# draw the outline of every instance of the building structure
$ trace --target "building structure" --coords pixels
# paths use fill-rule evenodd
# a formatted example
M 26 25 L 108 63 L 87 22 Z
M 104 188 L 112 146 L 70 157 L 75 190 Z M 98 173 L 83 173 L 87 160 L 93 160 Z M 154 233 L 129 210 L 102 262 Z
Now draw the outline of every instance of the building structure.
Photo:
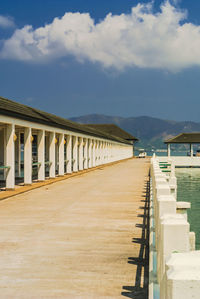
M 200 132 L 195 132 L 193 133 L 182 133 L 165 141 L 165 145 L 166 143 L 167 145 L 168 158 L 171 154 L 171 144 L 189 144 L 190 146 L 190 156 L 193 157 L 193 145 L 196 144 L 200 144 Z
M 107 133 L 111 135 L 117 136 L 121 138 L 131 142 L 133 143 L 139 140 L 137 138 L 124 130 L 116 125 L 114 124 L 86 124 L 85 126 L 96 129 L 97 130 L 102 132 Z
M 130 140 L 116 134 L 104 131 L 91 126 L 82 125 L 43 111 L 0 97 L 0 172 L 1 179 L 5 184 L 6 189 L 14 189 L 15 185 L 18 180 L 23 181 L 25 185 L 30 185 L 35 177 L 40 181 L 44 181 L 46 177 L 54 179 L 56 175 L 61 176 L 65 174 L 79 171 L 100 165 L 132 157 L 133 155 L 133 141 Z
M 139 141 L 139 139 L 127 132 L 118 126 L 114 124 L 88 124 L 84 126 L 86 126 L 90 128 L 92 128 L 107 134 L 111 135 L 116 136 L 125 140 L 132 143 L 133 145 L 133 155 L 134 153 L 134 146 L 135 142 Z

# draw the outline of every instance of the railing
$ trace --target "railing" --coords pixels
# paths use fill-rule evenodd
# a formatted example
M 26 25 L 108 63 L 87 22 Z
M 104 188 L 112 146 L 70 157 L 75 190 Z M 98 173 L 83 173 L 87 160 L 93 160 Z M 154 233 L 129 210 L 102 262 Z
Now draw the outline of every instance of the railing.
M 176 202 L 177 192 L 177 184 L 175 174 L 175 168 L 173 164 L 169 159 L 160 163 L 156 156 L 151 159 L 151 178 L 150 211 L 150 253 L 149 257 L 150 263 L 150 271 L 149 298 L 171 299 L 200 298 L 200 251 L 195 251 L 195 233 L 190 231 L 190 226 L 187 220 L 187 209 L 191 207 L 189 202 Z
M 10 169 L 10 166 L 8 166 L 0 165 L 0 170 Z
M 40 167 L 41 166 L 41 162 L 35 162 L 31 164 L 33 165 L 31 166 L 36 166 Z

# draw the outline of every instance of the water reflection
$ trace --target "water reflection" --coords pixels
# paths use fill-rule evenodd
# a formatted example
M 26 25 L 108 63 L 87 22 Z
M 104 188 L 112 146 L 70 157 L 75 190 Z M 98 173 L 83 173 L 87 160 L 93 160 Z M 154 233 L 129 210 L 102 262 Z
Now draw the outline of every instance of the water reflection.
M 186 201 L 191 202 L 191 209 L 188 210 L 188 218 L 190 225 L 190 231 L 194 231 L 196 234 L 196 249 L 200 249 L 200 168 L 184 168 L 180 169 L 176 169 L 176 174 L 178 186 L 177 199 L 179 201 Z

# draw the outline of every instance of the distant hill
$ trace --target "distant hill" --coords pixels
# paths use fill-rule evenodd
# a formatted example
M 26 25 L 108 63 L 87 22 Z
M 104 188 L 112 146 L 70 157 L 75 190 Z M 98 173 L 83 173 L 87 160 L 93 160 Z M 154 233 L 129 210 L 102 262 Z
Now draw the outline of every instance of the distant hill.
M 125 118 L 125 117 L 110 116 L 95 114 L 87 115 L 71 118 L 71 120 L 77 122 L 85 124 L 92 124 L 90 123 L 99 124 L 106 124 L 113 123 L 119 126 L 131 134 L 140 139 L 140 141 L 138 144 L 139 147 L 145 147 L 146 149 L 154 147 L 157 148 L 166 148 L 163 142 L 164 140 L 176 135 L 182 132 L 200 132 L 200 123 L 197 123 L 188 121 L 180 122 L 160 119 L 146 116 L 134 117 Z

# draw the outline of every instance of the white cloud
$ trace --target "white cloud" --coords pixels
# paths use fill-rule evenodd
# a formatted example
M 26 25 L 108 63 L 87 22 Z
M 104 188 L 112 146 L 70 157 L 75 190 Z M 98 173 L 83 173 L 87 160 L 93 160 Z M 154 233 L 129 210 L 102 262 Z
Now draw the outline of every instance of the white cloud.
M 172 3 L 176 5 L 180 3 L 182 1 L 180 0 L 172 0 Z
M 16 30 L 9 40 L 4 41 L 3 47 L 0 53 L 1 58 L 38 62 L 48 61 L 54 59 L 71 55 L 75 56 L 78 61 L 83 62 L 87 60 L 100 63 L 106 68 L 111 67 L 122 70 L 126 67 L 157 68 L 164 69 L 171 71 L 177 71 L 192 66 L 200 66 L 200 26 L 185 22 L 187 13 L 176 8 L 166 0 L 161 6 L 160 12 L 153 14 L 153 8 L 151 3 L 147 4 L 139 4 L 132 8 L 132 12 L 128 14 L 115 15 L 109 14 L 100 22 L 96 24 L 89 14 L 83 13 L 67 13 L 61 18 L 55 18 L 52 23 L 34 30 L 30 24 L 21 29 Z
M 0 15 L 0 27 L 7 28 L 16 26 L 15 25 L 13 19 L 11 17 L 7 17 Z

